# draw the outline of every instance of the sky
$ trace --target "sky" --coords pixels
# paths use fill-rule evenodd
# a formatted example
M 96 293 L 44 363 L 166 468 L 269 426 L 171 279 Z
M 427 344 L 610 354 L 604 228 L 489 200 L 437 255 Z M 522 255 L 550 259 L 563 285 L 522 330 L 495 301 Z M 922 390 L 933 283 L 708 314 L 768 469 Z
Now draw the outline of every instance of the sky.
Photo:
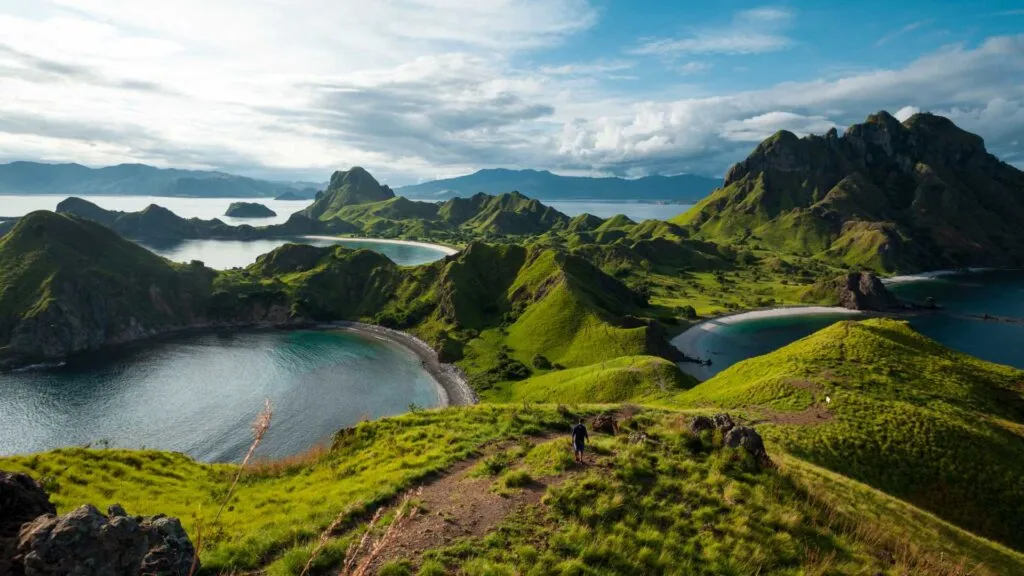
M 332 171 L 360 164 L 392 186 L 450 177 L 492 167 L 547 169 L 561 174 L 625 176 L 690 173 L 719 176 L 766 137 L 783 128 L 801 135 L 844 128 L 883 108 L 901 119 L 919 110 L 941 114 L 985 138 L 990 153 L 1024 168 L 1024 0 L 809 1 L 772 4 L 718 0 L 0 0 L 0 162 L 23 160 L 109 165 L 134 161 L 162 167 L 212 169 L 277 180 L 325 181 Z

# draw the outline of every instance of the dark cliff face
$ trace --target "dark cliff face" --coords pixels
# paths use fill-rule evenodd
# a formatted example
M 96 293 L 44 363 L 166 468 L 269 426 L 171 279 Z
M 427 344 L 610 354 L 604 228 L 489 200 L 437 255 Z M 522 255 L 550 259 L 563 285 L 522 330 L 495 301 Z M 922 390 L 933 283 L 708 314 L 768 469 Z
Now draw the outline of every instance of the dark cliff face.
M 114 344 L 129 342 L 183 329 L 223 324 L 236 325 L 263 322 L 280 323 L 302 321 L 291 312 L 286 295 L 279 290 L 263 289 L 255 280 L 252 286 L 237 287 L 230 283 L 214 288 L 218 273 L 196 262 L 187 265 L 173 264 L 110 230 L 90 221 L 44 212 L 28 214 L 0 243 L 0 365 L 4 366 L 61 359 Z
M 918 114 L 901 123 L 883 110 L 840 135 L 832 130 L 824 136 L 799 137 L 783 131 L 762 142 L 747 159 L 734 165 L 727 173 L 724 188 L 688 216 L 687 222 L 700 228 L 705 237 L 721 240 L 751 237 L 778 248 L 793 249 L 791 240 L 802 235 L 815 239 L 798 247 L 808 255 L 819 253 L 848 265 L 864 266 L 881 271 L 903 271 L 975 265 L 1013 266 L 1024 262 L 1024 173 L 988 154 L 980 137 L 960 129 L 948 119 L 929 114 Z

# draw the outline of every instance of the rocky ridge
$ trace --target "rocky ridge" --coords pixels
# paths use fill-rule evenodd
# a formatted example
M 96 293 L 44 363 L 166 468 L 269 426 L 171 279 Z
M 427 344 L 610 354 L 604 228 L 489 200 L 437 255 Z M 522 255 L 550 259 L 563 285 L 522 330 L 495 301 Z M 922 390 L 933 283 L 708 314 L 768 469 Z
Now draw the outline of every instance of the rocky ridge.
M 58 515 L 46 492 L 29 475 L 0 471 L 0 574 L 15 576 L 135 576 L 139 574 L 158 576 L 185 576 L 191 572 L 195 549 L 178 519 L 164 516 L 131 516 L 119 505 L 111 505 L 106 516 L 91 505 L 84 505 L 66 514 Z

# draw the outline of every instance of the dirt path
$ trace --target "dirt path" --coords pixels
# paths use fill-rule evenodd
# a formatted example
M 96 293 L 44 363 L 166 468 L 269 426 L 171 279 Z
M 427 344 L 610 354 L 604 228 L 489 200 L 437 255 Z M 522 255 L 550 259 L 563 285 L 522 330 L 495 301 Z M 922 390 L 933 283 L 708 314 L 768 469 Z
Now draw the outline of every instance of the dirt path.
M 523 487 L 499 492 L 493 490 L 499 476 L 475 476 L 474 472 L 478 464 L 491 455 L 516 447 L 515 443 L 507 443 L 496 447 L 485 455 L 460 463 L 448 473 L 420 487 L 412 498 L 418 509 L 417 514 L 404 524 L 398 536 L 383 546 L 370 565 L 369 574 L 376 574 L 383 565 L 404 559 L 418 566 L 424 552 L 452 544 L 461 538 L 484 536 L 518 511 L 532 505 L 538 505 L 547 489 L 600 464 L 600 458 L 590 453 L 584 466 L 574 466 L 556 475 L 536 478 Z M 525 444 L 531 448 L 547 441 L 561 442 L 563 438 L 550 436 L 529 438 Z M 564 449 L 571 450 L 566 440 Z

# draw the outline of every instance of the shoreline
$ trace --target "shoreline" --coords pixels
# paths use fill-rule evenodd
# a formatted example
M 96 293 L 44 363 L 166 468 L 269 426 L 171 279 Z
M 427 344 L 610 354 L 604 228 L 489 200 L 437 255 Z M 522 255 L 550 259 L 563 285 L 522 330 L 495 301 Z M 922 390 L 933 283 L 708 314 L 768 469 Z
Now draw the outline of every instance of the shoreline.
M 323 235 L 302 235 L 300 238 L 335 241 L 370 242 L 411 246 L 438 250 L 448 256 L 458 254 L 459 250 L 449 246 L 433 243 L 408 240 L 360 237 L 329 236 Z
M 691 326 L 670 340 L 670 344 L 689 358 L 703 359 L 700 352 L 702 342 L 709 334 L 727 325 L 752 320 L 770 318 L 780 318 L 811 315 L 838 314 L 853 317 L 866 315 L 867 312 L 840 307 L 816 306 L 791 306 L 728 313 L 703 320 Z M 684 361 L 676 363 L 682 371 L 703 382 L 714 375 L 709 367 L 696 362 Z
M 441 362 L 438 358 L 437 352 L 424 341 L 408 333 L 379 326 L 351 321 L 339 321 L 316 325 L 315 329 L 328 330 L 337 330 L 366 336 L 404 347 L 419 358 L 424 368 L 436 383 L 441 401 L 439 407 L 464 406 L 476 404 L 478 399 L 474 391 L 470 388 L 465 374 L 456 366 Z
M 439 407 L 472 405 L 478 402 L 477 396 L 469 386 L 465 374 L 456 366 L 440 362 L 436 352 L 427 343 L 408 333 L 368 324 L 349 321 L 326 322 L 328 323 L 298 322 L 281 324 L 265 322 L 238 324 L 207 324 L 183 327 L 150 333 L 135 339 L 110 342 L 95 350 L 84 350 L 59 358 L 34 358 L 0 357 L 0 374 L 50 369 L 62 366 L 77 357 L 97 352 L 122 350 L 153 345 L 163 340 L 207 334 L 213 334 L 224 331 L 232 333 L 309 330 L 337 330 L 355 333 L 401 346 L 416 355 L 424 368 L 436 383 L 441 401 Z
M 927 281 L 939 279 L 943 277 L 967 274 L 981 274 L 991 272 L 1010 272 L 1021 270 L 1017 268 L 975 267 L 969 267 L 960 269 L 945 269 L 921 272 L 915 274 L 899 275 L 886 278 L 881 278 L 882 283 L 886 285 L 894 285 L 912 282 Z

